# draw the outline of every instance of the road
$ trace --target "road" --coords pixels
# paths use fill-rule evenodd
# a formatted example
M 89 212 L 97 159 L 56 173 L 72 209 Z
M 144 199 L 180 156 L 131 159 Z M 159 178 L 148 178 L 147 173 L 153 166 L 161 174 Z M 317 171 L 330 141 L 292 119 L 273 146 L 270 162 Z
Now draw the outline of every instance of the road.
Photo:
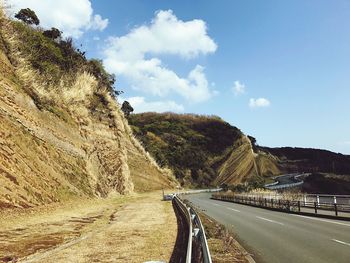
M 184 197 L 190 201 L 214 219 L 232 229 L 237 236 L 238 240 L 252 255 L 257 262 L 279 263 L 283 262 L 294 263 L 311 263 L 315 262 L 320 263 L 350 263 L 350 222 L 325 219 L 295 215 L 273 211 L 232 203 L 214 200 L 210 199 L 211 194 L 204 193 L 186 196 Z
M 286 188 L 295 187 L 302 184 L 304 182 L 296 177 L 301 176 L 306 176 L 309 174 L 300 174 L 294 173 L 296 174 L 287 174 L 275 177 L 275 183 L 271 184 L 267 184 L 264 186 L 268 189 L 279 189 Z
M 295 176 L 299 175 L 297 174 L 286 174 L 288 175 L 284 175 L 276 177 L 275 180 L 279 182 L 278 185 L 282 185 L 295 183 L 301 180 L 297 180 L 296 181 Z

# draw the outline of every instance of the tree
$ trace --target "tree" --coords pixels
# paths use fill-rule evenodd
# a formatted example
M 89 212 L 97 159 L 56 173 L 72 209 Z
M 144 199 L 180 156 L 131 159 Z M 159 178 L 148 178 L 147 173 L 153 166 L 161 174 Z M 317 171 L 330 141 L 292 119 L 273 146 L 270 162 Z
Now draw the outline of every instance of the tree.
M 248 135 L 248 139 L 250 140 L 253 150 L 256 154 L 257 151 L 257 142 L 255 138 L 253 137 Z
M 31 24 L 39 25 L 40 21 L 34 11 L 28 8 L 24 9 L 22 9 L 15 15 L 15 19 L 16 18 L 23 21 L 24 23 L 32 25 Z
M 132 107 L 128 101 L 124 101 L 122 105 L 121 109 L 126 117 L 127 117 L 131 114 L 130 113 L 134 111 L 133 107 Z
M 226 183 L 222 183 L 220 186 L 221 189 L 222 187 L 222 191 L 226 191 L 225 192 L 229 190 L 227 189 L 229 189 L 227 184 Z
M 45 36 L 49 38 L 54 40 L 60 38 L 61 38 L 62 34 L 62 32 L 58 29 L 54 27 L 49 30 L 44 31 L 43 34 Z

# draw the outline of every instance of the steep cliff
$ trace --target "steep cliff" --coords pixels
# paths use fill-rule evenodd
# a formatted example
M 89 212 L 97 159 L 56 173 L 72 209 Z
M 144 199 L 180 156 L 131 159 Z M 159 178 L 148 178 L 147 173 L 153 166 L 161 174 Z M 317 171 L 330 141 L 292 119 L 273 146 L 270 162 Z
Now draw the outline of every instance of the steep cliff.
M 65 59 L 62 54 L 65 41 L 59 42 L 43 37 L 40 30 L 9 20 L 0 10 L 0 186 L 0 208 L 27 207 L 63 200 L 78 196 L 94 197 L 99 196 L 104 197 L 114 192 L 125 194 L 133 192 L 173 187 L 177 183 L 168 170 L 160 168 L 134 137 L 112 93 L 93 73 L 81 66 L 89 62 L 82 56 L 82 64 L 74 68 L 62 67 L 56 60 L 48 59 L 50 48 Z M 48 67 L 38 68 L 34 62 L 38 62 Z M 72 53 L 78 56 L 77 51 L 70 46 Z M 51 72 L 47 69 L 56 70 Z

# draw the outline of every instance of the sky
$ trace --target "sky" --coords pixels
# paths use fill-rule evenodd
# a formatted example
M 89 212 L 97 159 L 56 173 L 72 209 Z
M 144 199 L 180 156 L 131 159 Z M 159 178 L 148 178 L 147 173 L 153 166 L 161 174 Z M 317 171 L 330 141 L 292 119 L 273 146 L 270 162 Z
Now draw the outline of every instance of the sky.
M 63 31 L 65 36 L 73 37 L 77 46 L 81 44 L 89 57 L 102 59 L 106 68 L 117 77 L 116 89 L 125 91 L 119 101 L 128 100 L 137 112 L 146 111 L 192 113 L 219 116 L 245 133 L 255 137 L 259 145 L 275 147 L 282 146 L 320 148 L 350 155 L 350 0 L 263 0 L 217 0 L 154 0 L 150 1 L 142 0 L 7 0 L 13 12 L 24 7 L 32 8 L 37 14 L 44 28 L 56 27 Z

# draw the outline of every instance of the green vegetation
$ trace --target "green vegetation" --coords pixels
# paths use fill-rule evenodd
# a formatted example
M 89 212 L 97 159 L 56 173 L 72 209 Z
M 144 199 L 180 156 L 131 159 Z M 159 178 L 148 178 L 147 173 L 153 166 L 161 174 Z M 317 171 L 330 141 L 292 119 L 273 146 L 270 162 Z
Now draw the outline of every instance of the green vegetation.
M 305 178 L 301 191 L 309 193 L 328 194 L 335 194 L 346 195 L 350 193 L 350 178 L 347 176 L 338 176 L 334 175 L 317 173 L 314 173 Z
M 255 176 L 250 178 L 243 184 L 232 185 L 228 187 L 228 188 L 234 192 L 239 192 L 237 193 L 243 192 L 247 192 L 251 191 L 255 189 L 260 189 L 264 188 L 265 183 L 265 179 L 262 177 Z
M 167 166 L 171 168 L 181 183 L 201 186 L 209 185 L 216 176 L 216 164 L 221 158 L 233 145 L 235 141 L 242 137 L 242 132 L 237 128 L 232 126 L 218 117 L 214 116 L 202 116 L 186 114 L 181 115 L 170 113 L 159 114 L 155 113 L 145 113 L 141 114 L 133 114 L 129 116 L 129 123 L 132 127 L 135 134 L 143 143 L 147 151 L 150 152 L 161 166 Z
M 43 35 L 54 40 L 59 39 L 61 39 L 62 33 L 59 29 L 55 28 L 51 28 L 50 30 L 45 30 L 43 33 Z
M 132 107 L 128 101 L 124 101 L 122 105 L 121 109 L 126 117 L 129 117 L 130 113 L 134 111 L 133 107 Z
M 29 25 L 35 24 L 33 25 L 39 25 L 40 21 L 34 11 L 28 8 L 25 9 L 21 9 L 15 16 L 15 18 L 16 18 L 23 21 L 25 23 Z
M 114 74 L 109 74 L 105 69 L 101 60 L 94 59 L 88 60 L 86 57 L 84 52 L 75 46 L 72 38 L 68 38 L 62 39 L 62 33 L 58 28 L 53 28 L 44 31 L 39 28 L 34 28 L 29 26 L 25 23 L 18 21 L 11 21 L 14 29 L 18 37 L 19 43 L 26 43 L 20 45 L 19 50 L 26 58 L 35 70 L 37 70 L 45 81 L 52 86 L 59 83 L 63 77 L 71 76 L 73 80 L 78 72 L 87 72 L 93 75 L 98 80 L 98 88 L 107 90 L 112 96 L 116 96 L 123 92 L 120 91 L 115 91 L 114 86 L 116 79 Z

